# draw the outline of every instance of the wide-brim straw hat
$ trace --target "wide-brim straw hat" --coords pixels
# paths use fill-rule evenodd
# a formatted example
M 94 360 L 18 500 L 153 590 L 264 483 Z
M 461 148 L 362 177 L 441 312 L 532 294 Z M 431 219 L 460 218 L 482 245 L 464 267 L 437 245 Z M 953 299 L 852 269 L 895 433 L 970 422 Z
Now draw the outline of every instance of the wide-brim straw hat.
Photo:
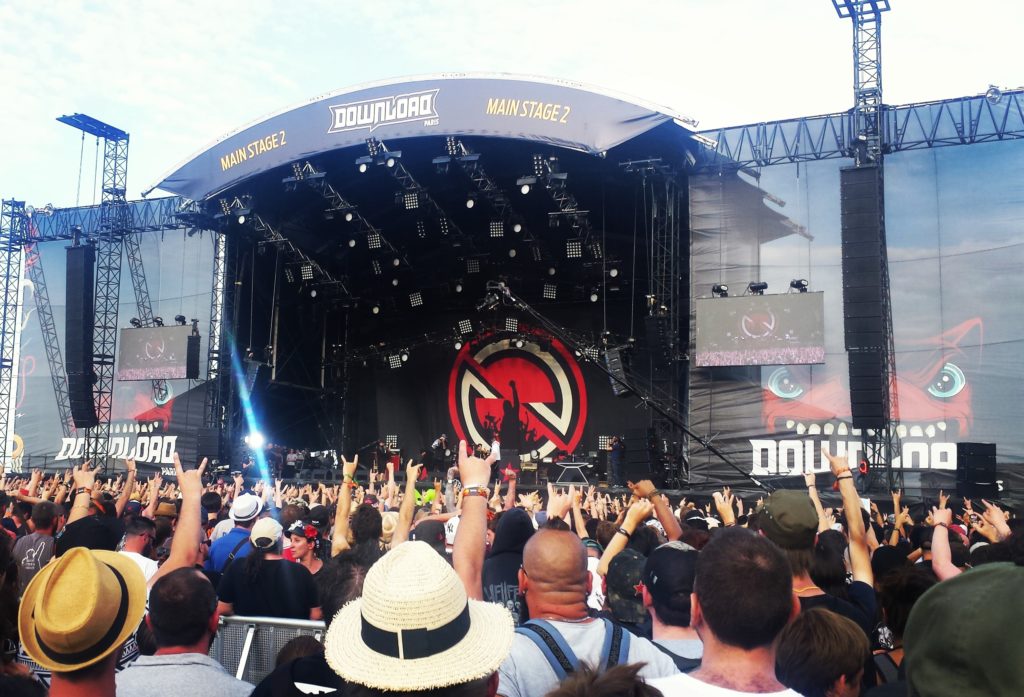
M 511 616 L 504 606 L 468 599 L 462 583 L 450 565 L 424 542 L 410 541 L 400 545 L 376 562 L 367 573 L 362 597 L 347 604 L 332 621 L 325 639 L 325 656 L 332 669 L 347 681 L 381 690 L 402 691 L 425 690 L 451 686 L 486 677 L 496 671 L 510 651 L 514 628 Z
M 115 552 L 75 547 L 39 571 L 28 585 L 22 598 L 18 621 L 21 640 L 28 655 L 45 669 L 56 672 L 71 672 L 97 663 L 119 649 L 138 627 L 144 615 L 146 603 L 146 581 L 139 566 L 129 557 Z

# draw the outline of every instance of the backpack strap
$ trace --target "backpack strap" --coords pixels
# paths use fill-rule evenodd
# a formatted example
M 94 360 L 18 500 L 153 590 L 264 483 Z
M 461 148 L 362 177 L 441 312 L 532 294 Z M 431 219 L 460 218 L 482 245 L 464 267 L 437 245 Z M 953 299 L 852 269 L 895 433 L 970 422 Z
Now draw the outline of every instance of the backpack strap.
M 227 569 L 230 565 L 234 559 L 237 553 L 244 545 L 250 541 L 249 536 L 246 536 L 236 545 L 227 558 L 224 566 L 221 572 L 222 574 L 227 571 Z
M 575 654 L 555 627 L 545 620 L 533 619 L 516 628 L 515 632 L 529 638 L 544 655 L 558 679 L 560 681 L 579 667 L 579 661 Z
M 701 659 L 692 659 L 684 657 L 674 653 L 654 640 L 650 643 L 660 651 L 671 658 L 680 672 L 688 673 L 701 665 Z
M 602 648 L 600 672 L 602 672 L 617 665 L 628 663 L 628 658 L 630 639 L 630 633 L 626 631 L 620 626 L 605 618 L 601 618 L 605 627 L 605 634 Z
M 884 683 L 892 683 L 900 681 L 899 668 L 889 654 L 883 653 L 874 654 L 873 659 L 876 669 L 883 679 Z

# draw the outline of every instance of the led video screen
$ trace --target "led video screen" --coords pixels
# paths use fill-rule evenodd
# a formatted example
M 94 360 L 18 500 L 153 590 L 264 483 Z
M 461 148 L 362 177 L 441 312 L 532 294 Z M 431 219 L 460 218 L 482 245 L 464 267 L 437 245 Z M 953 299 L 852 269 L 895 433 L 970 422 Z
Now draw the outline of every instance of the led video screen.
M 174 326 L 170 327 L 151 327 L 122 329 L 119 338 L 119 356 L 117 368 L 117 379 L 123 381 L 183 379 L 187 377 L 188 365 L 189 339 L 193 330 L 187 326 Z
M 701 367 L 818 364 L 825 363 L 824 308 L 823 292 L 710 298 L 697 298 L 696 303 L 696 365 Z

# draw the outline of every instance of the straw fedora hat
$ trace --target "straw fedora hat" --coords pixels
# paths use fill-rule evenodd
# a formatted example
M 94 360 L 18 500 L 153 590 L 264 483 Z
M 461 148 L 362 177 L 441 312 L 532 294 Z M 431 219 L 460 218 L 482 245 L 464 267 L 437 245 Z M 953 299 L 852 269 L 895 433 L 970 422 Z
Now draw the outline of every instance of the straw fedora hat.
M 424 542 L 410 541 L 397 546 L 372 566 L 366 576 L 362 597 L 347 604 L 330 624 L 325 640 L 325 656 L 332 669 L 347 681 L 381 690 L 404 691 L 435 689 L 463 683 L 488 676 L 496 670 L 509 653 L 514 629 L 511 614 L 500 605 L 468 599 L 462 584 L 452 567 Z
M 75 547 L 41 569 L 27 586 L 20 605 L 18 622 L 21 641 L 28 655 L 37 663 L 50 671 L 71 672 L 95 664 L 119 649 L 126 639 L 134 633 L 143 618 L 146 602 L 146 581 L 138 565 L 129 557 L 113 552 Z

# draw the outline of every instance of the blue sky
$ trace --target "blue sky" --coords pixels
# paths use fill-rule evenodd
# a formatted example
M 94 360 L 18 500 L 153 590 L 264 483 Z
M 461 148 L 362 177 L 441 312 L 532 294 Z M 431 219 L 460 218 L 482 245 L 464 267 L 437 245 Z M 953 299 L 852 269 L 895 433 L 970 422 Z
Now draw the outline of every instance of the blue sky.
M 63 113 L 83 112 L 131 132 L 128 192 L 133 199 L 170 169 L 223 134 L 265 114 L 339 88 L 397 76 L 441 72 L 512 72 L 572 79 L 635 95 L 698 119 L 702 128 L 848 109 L 852 101 L 851 29 L 848 21 L 837 19 L 830 0 L 585 0 L 508 0 L 488 3 L 450 0 L 301 2 L 166 0 L 162 2 L 86 2 L 82 0 L 0 0 L 0 90 L 3 117 L 0 132 L 0 196 L 63 206 L 92 202 L 95 144 L 87 138 L 79 187 L 80 133 L 53 120 Z M 899 103 L 982 93 L 990 83 L 1010 88 L 1024 83 L 1019 56 L 1020 27 L 1024 26 L 1024 5 L 1003 0 L 985 0 L 963 17 L 952 0 L 895 0 L 883 23 L 885 101 Z

